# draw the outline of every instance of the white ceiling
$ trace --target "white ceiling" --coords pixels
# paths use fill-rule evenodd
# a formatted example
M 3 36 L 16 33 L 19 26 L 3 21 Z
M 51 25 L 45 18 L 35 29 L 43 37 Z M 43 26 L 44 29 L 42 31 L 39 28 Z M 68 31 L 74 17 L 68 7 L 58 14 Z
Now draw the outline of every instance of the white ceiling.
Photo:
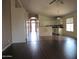
M 56 2 L 50 5 L 48 4 L 53 0 L 21 0 L 22 3 L 25 9 L 31 12 L 39 14 L 43 14 L 49 16 L 62 16 L 73 12 L 76 11 L 77 7 L 76 9 L 77 5 L 76 7 L 77 4 L 77 1 L 75 0 L 63 0 L 64 4 L 60 4 L 59 2 Z

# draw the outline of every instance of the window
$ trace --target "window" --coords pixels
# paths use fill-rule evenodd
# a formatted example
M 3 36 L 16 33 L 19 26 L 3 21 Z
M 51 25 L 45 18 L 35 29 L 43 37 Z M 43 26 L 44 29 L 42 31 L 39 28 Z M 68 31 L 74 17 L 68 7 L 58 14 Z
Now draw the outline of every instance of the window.
M 73 21 L 73 17 L 69 18 L 67 18 L 66 21 L 66 31 L 73 32 L 74 31 L 74 27 L 72 26 L 74 26 Z

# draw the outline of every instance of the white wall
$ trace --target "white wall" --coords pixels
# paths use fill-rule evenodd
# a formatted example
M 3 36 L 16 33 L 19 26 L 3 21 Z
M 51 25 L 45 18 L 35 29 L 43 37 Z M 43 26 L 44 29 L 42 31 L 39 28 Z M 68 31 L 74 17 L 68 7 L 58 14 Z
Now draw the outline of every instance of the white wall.
M 25 17 L 27 16 L 27 12 L 25 10 L 20 3 L 21 7 L 22 8 L 15 8 L 15 0 L 11 0 L 11 11 L 12 25 L 12 42 L 15 43 L 26 42 L 25 37 L 26 39 L 25 32 L 25 22 L 26 18 Z M 21 2 L 19 0 L 17 1 Z
M 12 1 L 8 0 L 2 0 L 2 50 L 4 51 L 7 47 L 7 46 L 11 45 L 12 41 L 12 37 L 11 26 L 11 8 L 10 10 L 11 6 L 11 3 L 10 2 Z
M 63 31 L 63 35 L 65 35 L 77 38 L 77 13 L 75 12 L 70 14 L 69 14 L 64 17 L 63 18 L 63 23 L 64 27 Z M 69 17 L 74 17 L 74 32 L 70 32 L 66 31 L 66 18 L 68 18 Z

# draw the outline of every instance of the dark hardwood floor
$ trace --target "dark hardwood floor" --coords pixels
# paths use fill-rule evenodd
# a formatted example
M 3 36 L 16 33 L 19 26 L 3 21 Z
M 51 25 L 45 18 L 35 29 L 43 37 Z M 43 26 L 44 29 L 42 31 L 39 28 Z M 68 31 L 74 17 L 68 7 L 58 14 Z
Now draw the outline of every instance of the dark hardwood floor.
M 77 44 L 76 39 L 68 37 L 62 37 L 58 36 L 60 37 L 45 38 L 40 38 L 40 40 L 35 42 L 36 41 L 31 42 L 31 41 L 24 43 L 20 43 L 12 44 L 8 49 L 3 52 L 3 58 L 1 59 L 77 59 Z

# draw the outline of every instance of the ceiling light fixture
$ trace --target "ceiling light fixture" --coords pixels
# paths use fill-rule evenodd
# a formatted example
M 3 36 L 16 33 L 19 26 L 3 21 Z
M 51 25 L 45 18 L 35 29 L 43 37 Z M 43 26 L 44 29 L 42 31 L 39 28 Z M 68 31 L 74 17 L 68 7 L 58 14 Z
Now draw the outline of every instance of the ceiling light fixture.
M 50 5 L 56 2 L 60 2 L 58 3 L 63 4 L 65 3 L 61 0 L 53 0 L 48 4 Z
M 58 17 L 55 18 L 58 20 L 60 20 L 62 18 L 58 16 Z

